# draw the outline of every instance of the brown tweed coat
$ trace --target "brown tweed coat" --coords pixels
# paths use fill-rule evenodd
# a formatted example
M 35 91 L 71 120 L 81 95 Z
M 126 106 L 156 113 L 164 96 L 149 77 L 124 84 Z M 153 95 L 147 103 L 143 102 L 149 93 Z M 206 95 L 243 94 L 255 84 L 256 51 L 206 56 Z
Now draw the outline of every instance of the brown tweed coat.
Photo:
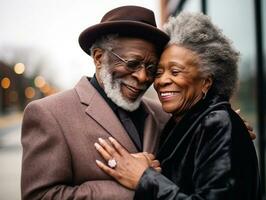
M 133 192 L 126 189 L 114 181 L 97 167 L 95 163 L 95 159 L 102 160 L 101 157 L 94 148 L 94 144 L 99 137 L 104 138 L 111 136 L 115 138 L 130 152 L 137 152 L 136 148 L 118 119 L 108 105 L 88 81 L 87 77 L 83 77 L 73 89 L 63 92 L 38 100 L 34 101 L 27 106 L 25 110 L 22 128 L 22 139 L 23 153 L 21 183 L 22 197 L 23 200 L 40 199 L 83 199 L 94 200 L 109 199 L 122 200 L 133 199 Z M 146 110 L 149 114 L 145 123 L 143 147 L 144 151 L 150 152 L 154 152 L 157 146 L 160 131 L 168 117 L 161 109 L 161 107 L 150 100 L 144 99 L 143 103 Z

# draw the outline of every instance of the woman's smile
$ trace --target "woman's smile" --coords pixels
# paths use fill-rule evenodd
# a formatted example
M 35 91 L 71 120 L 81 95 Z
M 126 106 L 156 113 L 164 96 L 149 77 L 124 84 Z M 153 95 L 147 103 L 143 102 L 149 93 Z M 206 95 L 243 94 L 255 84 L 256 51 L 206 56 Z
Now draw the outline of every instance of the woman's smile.
M 179 92 L 181 91 L 163 91 L 165 92 L 161 92 L 159 93 L 160 97 L 159 97 L 162 102 L 164 101 L 168 101 L 173 99 L 174 98 L 181 93 Z

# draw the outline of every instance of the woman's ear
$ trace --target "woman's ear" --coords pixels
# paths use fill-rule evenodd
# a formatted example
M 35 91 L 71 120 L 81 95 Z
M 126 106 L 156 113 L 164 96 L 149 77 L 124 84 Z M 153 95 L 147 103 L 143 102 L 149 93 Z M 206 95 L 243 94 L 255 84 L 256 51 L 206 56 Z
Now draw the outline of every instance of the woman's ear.
M 99 48 L 96 48 L 92 50 L 92 57 L 95 65 L 97 69 L 100 69 L 101 67 L 103 54 L 103 50 Z
M 205 95 L 206 94 L 212 85 L 213 84 L 213 80 L 211 76 L 208 76 L 207 78 L 203 80 L 203 86 L 202 91 Z

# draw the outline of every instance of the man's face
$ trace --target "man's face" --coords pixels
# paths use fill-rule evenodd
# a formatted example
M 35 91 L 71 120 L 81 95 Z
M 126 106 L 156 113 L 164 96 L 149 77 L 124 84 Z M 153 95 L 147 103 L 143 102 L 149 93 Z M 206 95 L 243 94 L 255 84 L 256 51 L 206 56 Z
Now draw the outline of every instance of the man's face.
M 140 103 L 142 97 L 145 92 L 152 83 L 154 79 L 153 74 L 157 66 L 158 58 L 155 47 L 152 43 L 141 39 L 131 38 L 119 38 L 116 43 L 111 50 L 105 50 L 107 55 L 106 63 L 103 58 L 102 67 L 99 70 L 99 75 L 105 91 L 108 97 L 112 99 L 117 105 L 127 110 L 131 111 L 137 109 Z M 139 65 L 134 64 L 139 62 Z M 138 68 L 131 68 L 135 66 L 134 65 Z

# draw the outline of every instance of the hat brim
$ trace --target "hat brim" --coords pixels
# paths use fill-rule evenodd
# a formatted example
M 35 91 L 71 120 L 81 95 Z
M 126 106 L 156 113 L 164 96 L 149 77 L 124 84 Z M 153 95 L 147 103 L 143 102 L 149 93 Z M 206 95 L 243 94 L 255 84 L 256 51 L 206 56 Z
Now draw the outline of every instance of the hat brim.
M 162 50 L 169 40 L 169 36 L 165 33 L 157 28 L 154 27 L 154 26 L 142 23 L 124 20 L 122 21 L 110 22 L 106 22 L 98 24 L 97 24 L 86 29 L 80 34 L 79 39 L 79 43 L 81 47 L 86 53 L 90 55 L 90 49 L 94 42 L 101 37 L 105 35 L 112 34 L 117 34 L 120 36 L 124 36 L 141 38 L 149 41 L 155 44 L 158 51 L 162 51 Z

